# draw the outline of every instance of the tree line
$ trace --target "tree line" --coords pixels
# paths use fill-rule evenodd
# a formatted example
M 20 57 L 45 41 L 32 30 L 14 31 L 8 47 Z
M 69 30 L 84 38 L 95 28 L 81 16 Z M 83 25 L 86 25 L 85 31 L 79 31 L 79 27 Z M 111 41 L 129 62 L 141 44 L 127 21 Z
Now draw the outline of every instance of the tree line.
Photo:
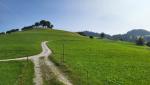
M 45 20 L 41 20 L 40 22 L 36 22 L 36 23 L 30 26 L 26 26 L 22 28 L 21 27 L 21 31 L 32 30 L 30 29 L 38 28 L 36 29 L 41 28 L 46 29 L 44 28 L 49 29 L 53 29 L 54 25 L 49 21 Z M 18 32 L 20 30 L 18 29 L 13 29 L 9 30 L 5 32 L 0 32 L 0 35 L 11 34 L 9 33 Z

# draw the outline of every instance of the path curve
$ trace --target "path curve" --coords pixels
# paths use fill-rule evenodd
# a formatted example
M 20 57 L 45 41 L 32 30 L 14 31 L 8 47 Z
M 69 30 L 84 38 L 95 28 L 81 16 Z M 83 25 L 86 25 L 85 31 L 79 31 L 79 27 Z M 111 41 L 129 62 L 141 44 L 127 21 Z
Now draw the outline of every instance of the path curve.
M 9 59 L 1 60 L 0 61 L 10 61 L 23 60 L 27 60 L 27 59 L 31 60 L 34 64 L 35 77 L 34 80 L 35 85 L 43 85 L 43 81 L 42 74 L 40 67 L 40 58 L 43 57 L 44 59 L 45 64 L 46 64 L 57 77 L 57 79 L 65 85 L 73 85 L 67 78 L 64 74 L 63 76 L 63 72 L 62 74 L 61 72 L 55 65 L 52 61 L 50 61 L 48 57 L 52 54 L 52 52 L 48 47 L 46 44 L 48 41 L 45 41 L 41 43 L 42 51 L 40 54 L 32 56 L 20 58 Z

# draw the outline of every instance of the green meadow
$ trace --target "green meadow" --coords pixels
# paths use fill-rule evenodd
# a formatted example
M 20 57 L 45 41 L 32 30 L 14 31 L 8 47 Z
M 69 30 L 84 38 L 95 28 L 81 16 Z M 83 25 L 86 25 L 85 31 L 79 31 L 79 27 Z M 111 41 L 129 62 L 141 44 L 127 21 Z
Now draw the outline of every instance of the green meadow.
M 149 84 L 150 78 L 149 80 L 150 72 L 149 74 L 150 68 L 150 52 L 149 48 L 145 47 L 138 47 L 131 43 L 119 42 L 107 40 L 102 40 L 92 39 L 94 40 L 86 39 L 84 40 L 80 39 L 82 40 L 78 40 L 70 41 L 72 40 L 60 41 L 53 41 L 53 43 L 49 44 L 51 48 L 52 48 L 54 53 L 52 58 L 54 62 L 68 74 L 75 84 L 76 85 L 145 85 Z M 61 54 L 63 54 L 62 43 L 64 43 L 64 56 Z M 60 64 L 64 64 L 63 66 Z
M 34 29 L 34 30 L 19 32 L 14 33 L 2 36 L 0 36 L 0 59 L 5 59 L 21 57 L 28 56 L 40 53 L 41 51 L 41 47 L 40 45 L 42 41 L 49 41 L 48 43 L 49 49 L 50 47 L 53 53 L 53 55 L 49 57 L 69 78 L 74 84 L 75 85 L 148 85 L 150 82 L 150 48 L 149 48 L 145 46 L 137 46 L 134 44 L 125 42 L 108 40 L 104 39 L 89 39 L 88 37 L 84 37 L 79 35 L 78 34 L 65 31 L 56 30 L 40 29 Z M 6 68 L 7 68 L 7 70 L 0 73 L 5 74 L 9 72 L 6 71 L 11 71 L 13 72 L 6 75 L 8 75 L 11 77 L 1 76 L 0 77 L 0 81 L 4 81 L 3 85 L 7 85 L 7 83 L 5 79 L 10 80 L 12 80 L 9 82 L 16 82 L 16 80 L 13 80 L 12 76 L 14 77 L 18 77 L 19 75 L 25 68 L 23 67 L 21 62 L 5 63 L 0 62 L 0 71 Z M 29 72 L 29 74 L 33 74 L 34 76 L 33 72 Z M 14 68 L 10 68 L 8 67 L 13 67 L 14 65 Z M 25 85 L 29 85 L 31 84 L 27 84 Z

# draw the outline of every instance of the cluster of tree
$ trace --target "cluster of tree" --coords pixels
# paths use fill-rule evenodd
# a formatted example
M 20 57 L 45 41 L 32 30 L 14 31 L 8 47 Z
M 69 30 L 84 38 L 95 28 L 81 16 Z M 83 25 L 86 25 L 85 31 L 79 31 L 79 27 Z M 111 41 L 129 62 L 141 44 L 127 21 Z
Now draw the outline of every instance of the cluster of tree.
M 0 32 L 0 35 L 4 35 L 6 33 L 4 32 Z
M 29 30 L 35 28 L 48 28 L 52 29 L 54 27 L 50 22 L 45 20 L 41 20 L 40 22 L 37 22 L 33 25 L 24 27 L 21 29 L 22 31 Z M 12 29 L 7 31 L 6 32 L 6 34 L 10 34 L 10 33 L 19 31 L 19 29 Z M 0 32 L 0 35 L 4 35 L 5 33 L 5 32 Z
M 139 37 L 136 41 L 136 45 L 142 46 L 146 45 L 150 47 L 150 41 L 149 41 L 145 43 L 145 41 L 143 37 Z
M 28 26 L 22 28 L 23 31 L 28 30 L 35 28 L 48 28 L 52 29 L 54 26 L 51 24 L 52 23 L 46 20 L 41 20 L 40 22 L 36 22 L 34 25 Z
M 100 38 L 103 38 L 101 39 L 105 38 L 105 33 L 102 32 L 100 35 Z
M 52 29 L 54 27 L 51 23 L 51 22 L 44 20 L 39 21 L 41 22 L 36 22 L 34 26 L 37 27 L 42 26 L 44 28 L 51 28 Z
M 19 29 L 12 29 L 7 31 L 6 30 L 6 34 L 10 34 L 10 33 L 19 31 Z
M 136 45 L 142 46 L 146 43 L 145 42 L 143 38 L 144 37 L 139 37 L 136 41 Z
M 25 27 L 24 27 L 20 30 L 24 31 L 28 30 L 33 29 L 33 26 L 27 26 Z

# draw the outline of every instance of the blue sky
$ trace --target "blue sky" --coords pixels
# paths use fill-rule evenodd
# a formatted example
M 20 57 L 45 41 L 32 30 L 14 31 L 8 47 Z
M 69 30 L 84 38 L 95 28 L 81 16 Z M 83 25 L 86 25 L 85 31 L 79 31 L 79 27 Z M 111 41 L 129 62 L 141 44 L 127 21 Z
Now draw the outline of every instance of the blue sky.
M 55 28 L 71 31 L 80 31 L 87 30 L 97 32 L 103 32 L 111 34 L 125 33 L 129 30 L 134 29 L 145 29 L 150 30 L 150 0 L 0 0 L 0 31 L 5 31 L 9 29 L 16 28 L 21 28 L 21 27 L 30 25 L 37 21 L 41 21 L 39 20 L 44 19 L 51 21 L 54 24 Z

